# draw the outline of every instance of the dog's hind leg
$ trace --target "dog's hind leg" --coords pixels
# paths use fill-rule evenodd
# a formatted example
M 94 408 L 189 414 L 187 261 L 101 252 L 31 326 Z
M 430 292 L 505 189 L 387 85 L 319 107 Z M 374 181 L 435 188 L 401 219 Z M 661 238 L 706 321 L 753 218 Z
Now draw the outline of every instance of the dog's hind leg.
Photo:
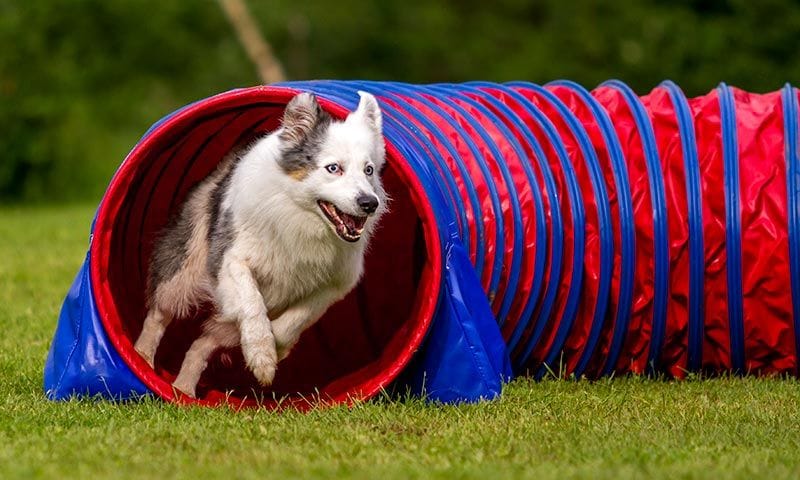
M 251 270 L 243 261 L 230 255 L 224 260 L 218 276 L 217 301 L 223 316 L 227 319 L 235 319 L 238 323 L 241 340 L 241 347 L 245 362 L 260 384 L 266 386 L 271 384 L 275 375 L 278 361 L 274 337 L 264 301 Z
M 165 312 L 157 307 L 152 307 L 144 321 L 142 330 L 135 344 L 135 349 L 152 368 L 154 364 L 155 353 L 167 327 L 172 319 L 172 315 Z
M 218 349 L 236 346 L 239 342 L 239 332 L 235 323 L 219 321 L 218 316 L 206 321 L 204 332 L 201 337 L 195 340 L 185 355 L 180 371 L 173 384 L 175 388 L 194 398 L 196 394 L 196 387 L 204 370 L 206 369 L 209 359 Z

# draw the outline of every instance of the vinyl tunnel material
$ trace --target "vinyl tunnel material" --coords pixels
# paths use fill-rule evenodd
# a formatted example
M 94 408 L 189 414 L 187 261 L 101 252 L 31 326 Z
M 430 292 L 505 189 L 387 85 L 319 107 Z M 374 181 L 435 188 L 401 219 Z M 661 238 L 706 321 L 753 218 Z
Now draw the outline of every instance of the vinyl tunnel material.
M 234 90 L 189 105 L 153 125 L 121 165 L 104 196 L 92 227 L 88 256 L 65 301 L 45 369 L 45 390 L 51 399 L 94 394 L 118 399 L 153 393 L 169 401 L 268 406 L 352 402 L 369 398 L 387 389 L 407 389 L 444 402 L 471 401 L 498 396 L 503 382 L 516 375 L 595 377 L 631 373 L 683 377 L 687 372 L 797 375 L 800 286 L 800 173 L 798 169 L 798 93 L 791 85 L 769 94 L 752 94 L 722 84 L 706 95 L 688 100 L 676 84 L 665 82 L 641 98 L 620 81 L 609 81 L 590 91 L 572 82 L 558 81 L 542 86 L 522 82 L 415 85 L 385 82 L 315 81 Z M 235 349 L 212 361 L 199 386 L 199 400 L 187 399 L 170 387 L 199 322 L 175 322 L 169 327 L 152 370 L 132 349 L 144 316 L 144 278 L 154 236 L 180 206 L 189 189 L 207 175 L 231 148 L 278 128 L 284 106 L 299 91 L 315 92 L 325 109 L 341 119 L 357 105 L 359 91 L 373 92 L 382 106 L 388 163 L 383 180 L 393 201 L 366 258 L 365 277 L 358 287 L 304 334 L 290 357 L 280 364 L 275 383 L 269 389 L 258 386 Z

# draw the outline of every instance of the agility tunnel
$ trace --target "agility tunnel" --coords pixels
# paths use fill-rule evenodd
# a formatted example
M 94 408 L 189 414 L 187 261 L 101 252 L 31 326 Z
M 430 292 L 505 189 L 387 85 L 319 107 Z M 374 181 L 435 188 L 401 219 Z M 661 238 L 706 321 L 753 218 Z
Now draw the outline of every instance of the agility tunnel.
M 681 377 L 688 372 L 754 374 L 798 374 L 800 283 L 800 174 L 798 170 L 798 93 L 791 85 L 769 94 L 752 94 L 722 84 L 706 95 L 688 100 L 676 85 L 667 81 L 642 98 L 621 82 L 610 80 L 590 92 L 573 82 L 415 85 L 380 82 L 313 81 L 233 90 L 189 105 L 156 123 L 141 139 L 113 177 L 92 225 L 88 255 L 65 301 L 45 368 L 44 385 L 49 399 L 93 394 L 122 400 L 153 393 L 167 400 L 208 405 L 307 405 L 363 400 L 391 387 L 407 387 L 443 402 L 470 401 L 498 396 L 503 382 L 514 375 L 595 377 L 633 373 Z M 170 386 L 200 322 L 172 322 L 151 369 L 132 349 L 145 315 L 145 275 L 154 237 L 194 185 L 207 175 L 231 148 L 277 128 L 285 105 L 299 91 L 314 92 L 325 109 L 340 119 L 357 106 L 359 89 L 373 93 L 382 105 L 388 166 L 382 178 L 393 200 L 368 253 L 364 281 L 302 336 L 291 356 L 280 364 L 274 385 L 263 389 L 247 371 L 237 348 L 212 360 L 199 385 L 197 401 L 175 392 Z

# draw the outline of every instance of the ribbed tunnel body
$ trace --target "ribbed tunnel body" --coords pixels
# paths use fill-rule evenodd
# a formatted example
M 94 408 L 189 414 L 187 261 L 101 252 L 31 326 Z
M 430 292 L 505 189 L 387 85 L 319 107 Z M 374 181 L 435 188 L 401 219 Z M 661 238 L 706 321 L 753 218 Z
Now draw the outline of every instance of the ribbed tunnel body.
M 187 106 L 151 128 L 121 166 L 99 208 L 86 267 L 88 292 L 76 291 L 73 300 L 89 295 L 108 348 L 146 390 L 176 400 L 170 384 L 199 322 L 178 322 L 170 327 L 153 372 L 131 348 L 144 316 L 144 280 L 153 237 L 176 211 L 189 189 L 207 175 L 233 146 L 277 129 L 284 105 L 299 91 L 314 92 L 328 111 L 340 118 L 355 107 L 360 89 L 375 94 L 382 107 L 389 166 L 383 178 L 393 202 L 367 257 L 365 278 L 355 290 L 306 333 L 270 388 L 258 387 L 235 350 L 213 362 L 201 383 L 201 403 L 216 404 L 234 399 L 245 405 L 281 397 L 291 404 L 312 397 L 335 402 L 371 397 L 413 368 L 412 376 L 437 375 L 438 385 L 461 370 L 472 372 L 453 383 L 478 385 L 469 396 L 500 389 L 481 385 L 508 378 L 501 359 L 507 354 L 515 375 L 597 376 L 652 372 L 680 378 L 688 372 L 721 373 L 796 374 L 798 348 L 796 298 L 800 282 L 798 136 L 798 94 L 790 85 L 775 93 L 751 94 L 722 84 L 705 96 L 689 99 L 669 81 L 640 97 L 620 81 L 607 82 L 591 91 L 566 80 L 540 86 L 524 82 L 415 85 L 385 82 L 317 81 L 235 90 Z M 46 386 L 55 398 L 82 388 L 61 363 L 81 348 L 60 344 L 58 332 L 46 370 Z M 469 364 L 435 351 L 448 348 L 441 325 L 455 321 L 465 338 Z M 474 338 L 468 334 L 470 321 L 490 317 L 494 334 L 484 324 Z

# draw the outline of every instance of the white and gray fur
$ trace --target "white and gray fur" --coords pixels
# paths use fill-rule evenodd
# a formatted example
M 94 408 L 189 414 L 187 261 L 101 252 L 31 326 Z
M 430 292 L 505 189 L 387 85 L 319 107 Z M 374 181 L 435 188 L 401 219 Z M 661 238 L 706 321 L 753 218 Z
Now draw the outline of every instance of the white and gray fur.
M 203 334 L 190 346 L 173 386 L 191 397 L 211 355 L 219 349 L 241 345 L 246 365 L 262 385 L 272 384 L 278 362 L 287 356 L 303 331 L 317 321 L 330 305 L 347 295 L 362 275 L 365 248 L 380 216 L 386 211 L 387 198 L 378 175 L 385 163 L 381 113 L 374 96 L 362 92 L 358 109 L 342 121 L 334 121 L 311 94 L 299 94 L 288 103 L 280 129 L 256 141 L 246 152 L 227 156 L 215 171 L 193 189 L 178 214 L 174 217 L 156 241 L 150 263 L 147 293 L 148 313 L 135 348 L 151 366 L 166 327 L 174 319 L 187 317 L 204 302 L 212 302 L 216 310 L 204 323 Z M 321 209 L 323 203 L 336 210 L 335 221 Z M 342 218 L 353 218 L 357 226 L 346 226 Z

